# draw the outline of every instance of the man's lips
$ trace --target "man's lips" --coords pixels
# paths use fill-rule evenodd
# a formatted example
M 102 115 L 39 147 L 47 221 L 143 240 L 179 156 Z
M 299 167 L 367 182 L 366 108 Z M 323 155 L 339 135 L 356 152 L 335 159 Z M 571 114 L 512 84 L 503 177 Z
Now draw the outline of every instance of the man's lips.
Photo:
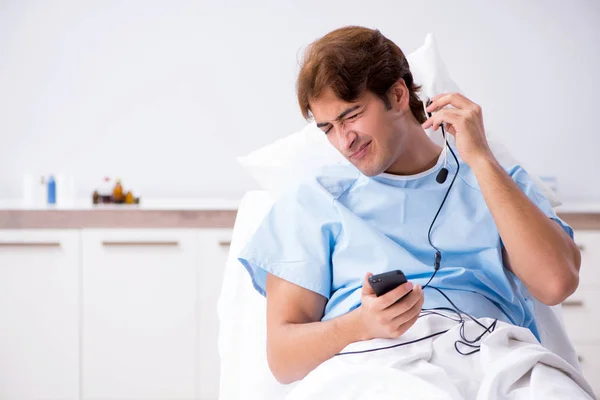
M 356 159 L 360 159 L 361 158 L 366 154 L 367 147 L 369 146 L 371 142 L 369 141 L 363 145 L 355 152 L 350 155 L 350 158 Z

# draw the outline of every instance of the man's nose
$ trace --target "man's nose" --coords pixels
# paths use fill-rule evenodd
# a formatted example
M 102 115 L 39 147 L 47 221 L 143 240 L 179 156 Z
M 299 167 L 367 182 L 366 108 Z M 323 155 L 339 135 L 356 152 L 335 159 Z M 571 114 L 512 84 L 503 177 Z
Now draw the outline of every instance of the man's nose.
M 339 127 L 338 134 L 339 141 L 341 149 L 345 151 L 345 153 L 350 153 L 350 149 L 352 149 L 353 145 L 357 138 L 357 134 L 352 130 L 344 129 L 344 127 Z

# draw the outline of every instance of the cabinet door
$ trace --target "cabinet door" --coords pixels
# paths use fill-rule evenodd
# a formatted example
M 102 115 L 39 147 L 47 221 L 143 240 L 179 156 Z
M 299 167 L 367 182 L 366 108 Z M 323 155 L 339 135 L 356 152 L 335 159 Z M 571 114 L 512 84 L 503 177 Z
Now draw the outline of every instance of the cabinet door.
M 575 342 L 589 344 L 600 344 L 599 336 L 600 324 L 600 313 L 599 311 L 600 293 L 597 289 L 584 288 L 578 290 L 562 303 L 563 317 L 569 337 Z
M 575 231 L 575 241 L 580 249 L 582 258 L 581 262 L 580 277 L 579 283 L 581 288 L 591 288 L 595 289 L 600 287 L 600 231 Z
M 39 399 L 79 399 L 79 263 L 80 259 L 79 232 L 71 230 L 0 230 L 0 399 L 14 400 Z
M 197 230 L 138 230 L 116 229 L 112 230 L 86 230 L 82 231 L 83 267 L 82 390 L 84 399 L 171 399 L 192 399 L 197 397 L 196 364 L 198 319 L 197 314 L 197 274 L 199 259 Z
M 217 302 L 220 292 L 232 234 L 232 229 L 203 229 L 198 232 L 201 251 L 201 260 L 198 278 L 199 295 L 198 316 L 200 322 L 198 334 L 198 366 L 199 398 L 203 400 L 218 399 L 220 378 L 220 359 L 218 349 L 218 327 Z

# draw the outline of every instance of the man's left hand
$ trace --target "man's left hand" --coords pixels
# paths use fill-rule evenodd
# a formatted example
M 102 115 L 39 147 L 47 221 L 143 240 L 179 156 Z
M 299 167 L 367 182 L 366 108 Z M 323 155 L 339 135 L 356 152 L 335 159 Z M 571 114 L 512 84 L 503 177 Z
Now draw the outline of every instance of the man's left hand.
M 427 111 L 434 114 L 421 126 L 425 129 L 432 127 L 436 131 L 442 123 L 445 123 L 445 128 L 446 132 L 451 134 L 455 137 L 457 149 L 462 159 L 470 166 L 482 159 L 488 159 L 493 157 L 486 138 L 481 107 L 459 93 L 443 93 L 431 99 L 432 103 L 427 107 Z M 445 107 L 449 105 L 453 107 Z

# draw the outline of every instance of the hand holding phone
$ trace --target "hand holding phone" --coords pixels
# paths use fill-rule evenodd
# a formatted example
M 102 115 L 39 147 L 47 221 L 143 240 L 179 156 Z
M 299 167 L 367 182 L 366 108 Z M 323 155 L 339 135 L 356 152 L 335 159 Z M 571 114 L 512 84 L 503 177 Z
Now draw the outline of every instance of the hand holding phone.
M 370 276 L 368 280 L 371 286 L 377 297 L 385 294 L 399 286 L 407 282 L 407 278 L 401 270 L 396 270 Z
M 417 320 L 424 301 L 423 290 L 419 285 L 413 286 L 412 282 L 407 282 L 405 275 L 399 270 L 376 275 L 367 274 L 364 279 L 361 297 L 361 305 L 357 310 L 364 334 L 363 339 L 380 338 L 397 338 L 409 329 Z

